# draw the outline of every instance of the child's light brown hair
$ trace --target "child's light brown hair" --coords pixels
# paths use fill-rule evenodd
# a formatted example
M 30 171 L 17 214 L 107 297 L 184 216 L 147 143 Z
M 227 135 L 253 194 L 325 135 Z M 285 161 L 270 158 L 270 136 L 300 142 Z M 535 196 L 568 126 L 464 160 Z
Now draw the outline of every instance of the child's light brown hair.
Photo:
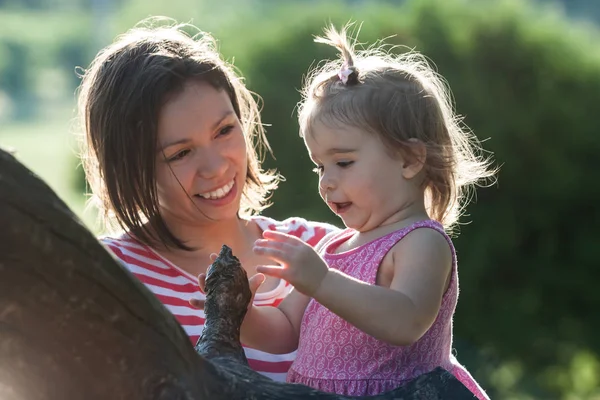
M 147 244 L 154 244 L 157 240 L 168 246 L 189 250 L 168 228 L 160 215 L 157 195 L 155 161 L 157 149 L 157 130 L 159 113 L 166 101 L 182 92 L 188 81 L 201 81 L 227 93 L 245 134 L 248 159 L 248 171 L 240 208 L 240 216 L 250 215 L 265 209 L 268 196 L 277 186 L 278 176 L 272 172 L 266 172 L 261 169 L 259 156 L 263 150 L 270 151 L 264 132 L 256 100 L 229 63 L 223 60 L 217 50 L 215 41 L 209 34 L 201 32 L 192 38 L 184 29 L 198 29 L 189 25 L 161 24 L 151 18 L 120 37 L 97 55 L 83 76 L 79 97 L 79 110 L 83 127 L 81 158 L 87 179 L 91 187 L 95 204 L 101 212 L 101 218 L 107 227 L 119 226 Z
M 476 138 L 460 121 L 454 113 L 449 91 L 443 78 L 432 69 L 423 55 L 412 50 L 396 56 L 379 47 L 356 52 L 347 38 L 348 25 L 338 32 L 332 25 L 326 29 L 324 37 L 317 37 L 315 41 L 335 46 L 341 52 L 341 59 L 328 62 L 310 74 L 303 89 L 303 99 L 299 107 L 300 136 L 311 135 L 316 121 L 347 124 L 379 136 L 392 155 L 414 156 L 412 141 L 417 140 L 424 145 L 426 152 L 423 168 L 424 174 L 423 187 L 425 192 L 426 206 L 430 218 L 439 221 L 449 230 L 457 223 L 462 210 L 468 199 L 468 188 L 486 178 L 491 178 L 496 172 L 490 168 L 490 160 L 480 156 L 481 149 Z

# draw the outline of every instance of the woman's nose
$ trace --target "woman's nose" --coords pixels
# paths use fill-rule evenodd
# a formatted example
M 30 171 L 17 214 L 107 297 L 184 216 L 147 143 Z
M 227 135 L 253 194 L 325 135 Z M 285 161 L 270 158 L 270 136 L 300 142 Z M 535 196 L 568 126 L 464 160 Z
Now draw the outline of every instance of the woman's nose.
M 197 170 L 197 175 L 205 179 L 210 179 L 218 177 L 224 174 L 228 168 L 228 163 L 227 158 L 223 156 L 220 152 L 209 149 L 198 153 Z

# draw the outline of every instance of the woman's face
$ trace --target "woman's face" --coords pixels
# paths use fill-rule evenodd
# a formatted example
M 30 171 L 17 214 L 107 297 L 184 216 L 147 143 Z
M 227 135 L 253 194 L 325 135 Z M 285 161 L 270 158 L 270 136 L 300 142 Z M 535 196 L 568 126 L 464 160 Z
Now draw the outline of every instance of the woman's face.
M 243 130 L 229 97 L 225 91 L 219 90 L 204 82 L 190 81 L 185 85 L 184 90 L 164 105 L 159 116 L 156 162 L 156 181 L 160 207 L 162 216 L 168 220 L 193 221 L 221 220 L 235 217 L 238 212 L 247 173 L 247 161 L 246 144 Z

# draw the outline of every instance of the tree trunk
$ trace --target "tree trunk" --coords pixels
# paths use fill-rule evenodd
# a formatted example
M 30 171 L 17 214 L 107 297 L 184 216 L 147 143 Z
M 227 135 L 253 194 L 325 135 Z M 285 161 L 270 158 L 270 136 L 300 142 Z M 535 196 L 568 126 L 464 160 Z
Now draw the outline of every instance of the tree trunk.
M 156 399 L 192 400 L 271 399 L 343 399 L 347 397 L 319 392 L 303 386 L 277 383 L 252 371 L 247 364 L 239 343 L 239 324 L 245 312 L 245 297 L 213 283 L 207 301 L 207 329 L 194 350 L 186 334 L 171 313 L 136 278 L 132 276 L 86 228 L 48 186 L 5 151 L 0 150 L 0 398 L 5 400 Z M 391 392 L 370 398 L 377 399 L 468 399 L 474 396 L 448 372 L 437 369 Z M 210 283 L 224 277 L 227 269 L 212 267 Z M 246 290 L 247 282 L 245 273 L 235 281 L 243 294 Z M 228 259 L 225 263 L 236 274 L 235 263 Z M 223 303 L 229 307 L 226 317 L 221 318 Z

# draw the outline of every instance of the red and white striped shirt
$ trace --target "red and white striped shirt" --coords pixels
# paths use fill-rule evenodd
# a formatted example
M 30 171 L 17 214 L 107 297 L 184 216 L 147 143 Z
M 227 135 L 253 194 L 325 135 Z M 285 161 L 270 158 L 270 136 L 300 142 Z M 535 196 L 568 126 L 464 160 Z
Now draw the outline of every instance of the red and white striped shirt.
M 125 267 L 143 283 L 171 312 L 183 327 L 194 345 L 197 341 L 205 324 L 204 312 L 189 306 L 189 298 L 204 298 L 203 294 L 199 291 L 196 277 L 181 269 L 163 257 L 151 248 L 124 234 L 118 237 L 102 237 L 101 241 L 121 260 Z M 314 247 L 328 232 L 339 229 L 332 225 L 310 221 L 300 218 L 290 218 L 280 222 L 266 217 L 252 217 L 262 230 L 277 230 L 300 238 Z M 250 366 L 256 371 L 276 381 L 285 381 L 286 374 L 296 355 L 296 352 L 285 354 L 270 354 L 252 348 L 244 347 Z M 254 300 L 254 305 L 265 306 L 277 306 L 290 290 L 292 285 L 282 280 L 277 287 L 269 292 L 257 293 Z

